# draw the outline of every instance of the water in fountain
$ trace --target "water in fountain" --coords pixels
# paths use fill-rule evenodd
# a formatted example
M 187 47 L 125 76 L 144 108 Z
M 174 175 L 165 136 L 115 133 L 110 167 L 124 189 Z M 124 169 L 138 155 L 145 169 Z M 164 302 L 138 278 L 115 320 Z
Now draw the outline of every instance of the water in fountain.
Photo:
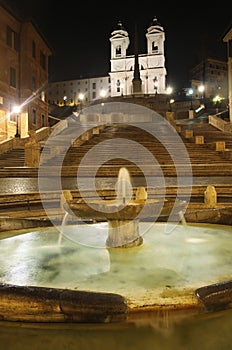
M 182 209 L 179 213 L 180 221 L 183 225 L 187 226 L 187 223 L 183 212 Z
M 185 225 L 178 225 L 171 235 L 165 235 L 165 223 L 156 223 L 150 226 L 144 238 L 144 244 L 132 249 L 98 249 L 76 244 L 64 238 L 59 250 L 53 249 L 57 242 L 57 228 L 45 228 L 24 231 L 19 235 L 0 240 L 0 282 L 28 286 L 32 285 L 37 286 L 74 289 L 90 291 L 119 293 L 125 297 L 131 307 L 142 307 L 146 305 L 165 305 L 169 307 L 188 303 L 197 305 L 198 301 L 193 296 L 194 290 L 200 286 L 223 280 L 229 279 L 231 275 L 230 257 L 232 253 L 231 234 L 231 228 L 220 225 L 188 224 L 188 237 L 185 236 Z M 86 235 L 99 228 L 99 234 L 107 235 L 107 227 L 103 228 L 100 224 L 81 225 L 79 234 Z M 143 230 L 150 225 L 144 222 L 140 223 Z M 45 246 L 50 248 L 40 249 Z
M 116 190 L 117 198 L 118 201 L 124 203 L 122 204 L 127 204 L 132 198 L 133 192 L 130 175 L 128 170 L 124 167 L 123 167 L 121 168 L 120 168 L 117 181 L 115 186 Z
M 61 244 L 61 240 L 62 242 L 64 228 L 67 224 L 68 219 L 69 215 L 68 211 L 67 213 L 66 211 L 62 220 L 61 226 L 61 230 L 58 238 L 58 243 L 59 247 Z

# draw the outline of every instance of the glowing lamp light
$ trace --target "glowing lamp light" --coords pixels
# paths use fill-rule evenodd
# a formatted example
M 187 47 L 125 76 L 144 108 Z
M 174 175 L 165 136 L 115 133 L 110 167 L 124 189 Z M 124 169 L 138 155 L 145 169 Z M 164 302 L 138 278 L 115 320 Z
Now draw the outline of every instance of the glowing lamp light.
M 102 89 L 100 92 L 100 95 L 103 99 L 106 95 L 106 90 Z
M 80 101 L 83 101 L 84 99 L 84 94 L 82 93 L 80 93 L 78 97 Z
M 172 94 L 173 90 L 173 88 L 169 86 L 169 88 L 168 86 L 166 91 L 168 95 L 169 93 L 169 95 Z
M 20 113 L 20 106 L 16 105 L 13 107 L 13 113 L 18 114 L 16 113 Z
M 200 85 L 198 88 L 198 91 L 203 94 L 203 93 L 205 89 L 204 85 Z

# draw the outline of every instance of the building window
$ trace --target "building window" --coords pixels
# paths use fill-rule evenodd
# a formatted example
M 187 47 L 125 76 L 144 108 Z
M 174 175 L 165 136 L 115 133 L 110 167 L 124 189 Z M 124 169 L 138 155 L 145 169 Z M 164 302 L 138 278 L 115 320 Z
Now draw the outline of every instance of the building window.
M 92 94 L 92 99 L 95 99 L 96 97 L 96 91 L 93 91 Z
M 10 28 L 11 27 L 7 26 L 7 45 L 13 49 L 17 51 L 19 51 L 19 38 L 18 33 L 17 33 Z
M 10 67 L 10 86 L 16 88 L 16 69 L 12 67 Z
M 34 41 L 32 41 L 32 57 L 35 58 L 36 58 L 36 45 Z
M 42 114 L 41 119 L 41 126 L 44 127 L 45 125 L 45 118 L 44 114 Z
M 32 109 L 32 123 L 35 124 L 36 124 L 36 110 L 34 109 Z
M 96 89 L 96 84 L 95 81 L 92 85 L 92 89 Z
M 41 51 L 40 52 L 40 64 L 43 69 L 46 69 L 46 58 L 45 54 Z
M 121 55 L 121 46 L 117 46 L 116 49 L 116 57 L 120 57 Z

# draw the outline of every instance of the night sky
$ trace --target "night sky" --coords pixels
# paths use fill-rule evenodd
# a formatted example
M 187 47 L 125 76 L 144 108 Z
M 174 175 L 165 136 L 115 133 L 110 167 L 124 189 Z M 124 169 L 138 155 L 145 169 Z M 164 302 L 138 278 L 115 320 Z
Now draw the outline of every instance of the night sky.
M 188 84 L 190 68 L 205 57 L 227 60 L 227 46 L 222 40 L 224 34 L 231 27 L 231 12 L 226 10 L 226 5 L 221 10 L 218 4 L 212 5 L 206 10 L 200 7 L 204 4 L 187 2 L 185 6 L 169 6 L 167 2 L 161 1 L 162 5 L 157 4 L 151 5 L 144 2 L 118 2 L 99 3 L 67 1 L 62 3 L 48 0 L 6 0 L 10 4 L 17 7 L 24 16 L 33 18 L 49 44 L 53 51 L 53 55 L 50 59 L 49 68 L 49 80 L 54 81 L 103 76 L 107 75 L 110 69 L 110 43 L 109 39 L 119 20 L 120 20 L 129 34 L 130 44 L 127 54 L 133 54 L 133 40 L 136 25 L 138 31 L 139 41 L 139 53 L 146 53 L 146 42 L 145 33 L 155 15 L 164 28 L 165 34 L 165 53 L 167 73 L 167 82 L 175 88 L 183 87 Z

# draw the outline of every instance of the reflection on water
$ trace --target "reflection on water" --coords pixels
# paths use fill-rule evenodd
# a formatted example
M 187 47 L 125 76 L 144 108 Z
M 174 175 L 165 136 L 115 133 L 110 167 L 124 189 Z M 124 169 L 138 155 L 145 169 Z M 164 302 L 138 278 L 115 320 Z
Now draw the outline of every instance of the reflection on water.
M 33 324 L 13 323 L 15 322 L 8 323 L 0 322 L 0 343 L 3 349 L 8 350 L 29 350 L 33 349 L 40 350 L 62 350 L 66 349 L 71 350 L 155 350 L 194 350 L 198 349 L 211 350 L 227 350 L 231 349 L 232 337 L 232 310 L 210 314 L 201 314 L 189 316 L 174 317 L 166 312 L 149 319 L 121 324 L 108 324 L 104 325 L 84 324 L 43 324 L 37 325 Z

